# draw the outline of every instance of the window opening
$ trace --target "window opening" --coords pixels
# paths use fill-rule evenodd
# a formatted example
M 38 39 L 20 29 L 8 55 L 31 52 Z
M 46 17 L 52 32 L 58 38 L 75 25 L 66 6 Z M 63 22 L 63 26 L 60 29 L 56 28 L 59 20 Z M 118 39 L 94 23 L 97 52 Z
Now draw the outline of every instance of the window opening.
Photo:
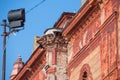
M 83 75 L 83 80 L 87 80 L 87 72 L 85 71 Z

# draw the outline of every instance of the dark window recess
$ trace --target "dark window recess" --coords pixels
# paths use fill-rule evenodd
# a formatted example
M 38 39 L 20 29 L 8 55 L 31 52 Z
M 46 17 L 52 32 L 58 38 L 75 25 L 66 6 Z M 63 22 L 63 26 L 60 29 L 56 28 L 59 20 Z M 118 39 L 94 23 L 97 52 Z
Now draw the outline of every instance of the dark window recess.
M 87 80 L 87 72 L 85 71 L 83 75 L 83 80 Z

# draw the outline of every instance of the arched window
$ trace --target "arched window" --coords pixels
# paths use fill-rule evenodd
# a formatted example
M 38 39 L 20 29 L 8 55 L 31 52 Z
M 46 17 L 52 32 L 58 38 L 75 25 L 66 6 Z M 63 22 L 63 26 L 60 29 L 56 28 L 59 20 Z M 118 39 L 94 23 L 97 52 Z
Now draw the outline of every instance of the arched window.
M 93 80 L 92 75 L 92 73 L 90 71 L 90 66 L 88 64 L 84 64 L 81 69 L 80 73 L 79 80 Z
M 83 80 L 87 80 L 87 72 L 86 71 L 84 72 L 82 78 L 83 76 Z

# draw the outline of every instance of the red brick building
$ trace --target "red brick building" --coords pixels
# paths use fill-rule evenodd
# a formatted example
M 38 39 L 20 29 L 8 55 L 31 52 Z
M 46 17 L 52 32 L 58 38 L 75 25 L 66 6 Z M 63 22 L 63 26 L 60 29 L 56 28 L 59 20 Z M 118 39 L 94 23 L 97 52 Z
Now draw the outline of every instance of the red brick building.
M 54 27 L 46 30 L 44 35 L 37 41 L 39 45 L 34 51 L 30 58 L 22 68 L 11 80 L 120 80 L 120 0 L 86 0 L 86 2 L 85 2 L 77 13 L 73 13 L 65 12 L 61 15 L 57 22 L 54 25 Z
M 67 45 L 68 41 L 62 35 L 62 27 L 64 27 L 66 26 L 68 21 L 72 19 L 75 14 L 76 13 L 72 13 L 64 12 L 61 16 L 60 18 L 55 24 L 53 28 L 47 29 L 42 37 L 39 37 L 37 36 L 37 43 L 40 45 L 38 46 L 34 41 L 35 45 L 33 46 L 35 46 L 34 50 L 31 56 L 24 66 L 21 69 L 18 73 L 13 73 L 15 71 L 14 67 L 11 75 L 12 77 L 9 79 L 14 80 L 66 80 L 68 79 L 67 72 L 68 56 L 67 49 Z M 19 69 L 19 66 L 16 68 Z M 55 27 L 58 26 L 60 27 Z M 37 45 L 38 47 L 36 48 Z
M 87 1 L 81 8 L 75 16 L 72 21 L 70 21 L 69 25 L 64 29 L 62 33 L 65 37 L 69 39 L 68 50 L 69 61 L 68 66 L 68 74 L 69 80 L 120 80 L 120 36 L 120 0 L 87 0 Z

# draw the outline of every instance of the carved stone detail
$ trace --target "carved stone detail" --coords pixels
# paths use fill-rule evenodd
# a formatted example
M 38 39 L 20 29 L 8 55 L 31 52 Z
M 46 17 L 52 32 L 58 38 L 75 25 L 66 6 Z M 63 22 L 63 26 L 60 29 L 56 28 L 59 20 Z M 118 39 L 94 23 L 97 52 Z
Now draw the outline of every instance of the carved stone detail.
M 44 35 L 38 42 L 41 46 L 43 48 L 44 48 L 48 49 L 54 47 L 54 48 L 57 47 L 59 49 L 68 47 L 67 46 L 68 40 L 62 36 L 60 32 L 59 33 L 51 34 Z

